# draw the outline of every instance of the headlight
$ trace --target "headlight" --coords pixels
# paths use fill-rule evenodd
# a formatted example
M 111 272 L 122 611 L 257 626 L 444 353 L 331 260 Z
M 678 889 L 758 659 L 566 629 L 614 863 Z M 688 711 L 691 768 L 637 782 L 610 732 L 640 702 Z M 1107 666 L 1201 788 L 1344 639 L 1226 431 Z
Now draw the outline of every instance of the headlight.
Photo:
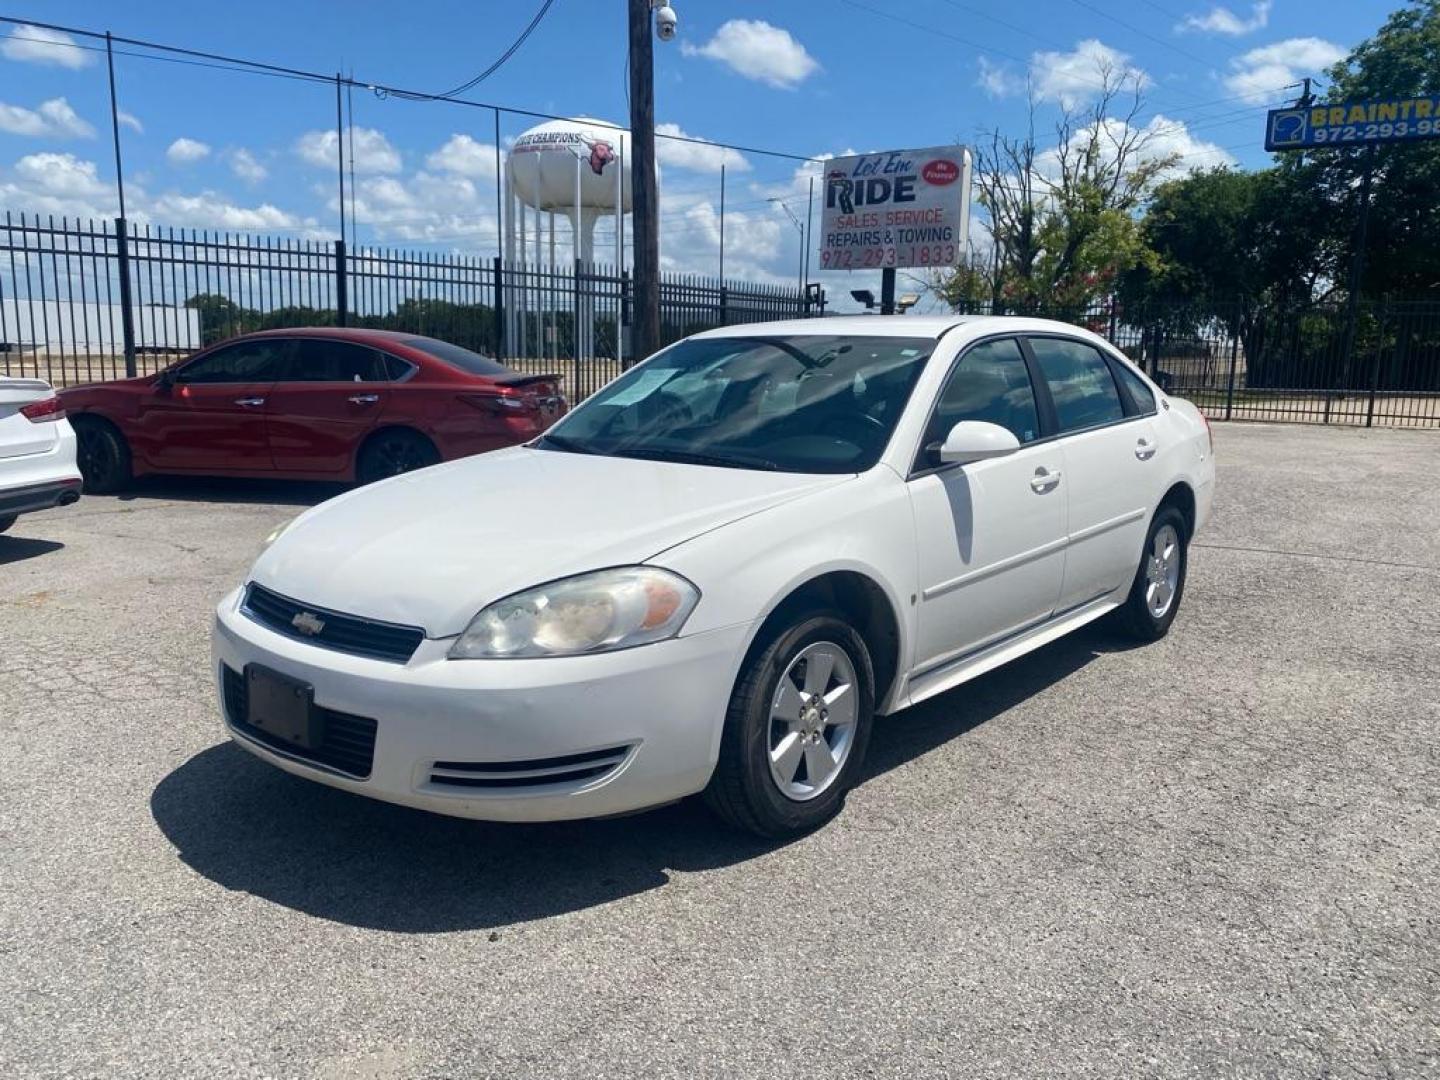
M 491 604 L 476 616 L 448 653 L 451 659 L 563 656 L 622 649 L 666 639 L 677 634 L 698 601 L 700 592 L 686 579 L 663 569 L 639 566 L 587 573 L 521 592 Z

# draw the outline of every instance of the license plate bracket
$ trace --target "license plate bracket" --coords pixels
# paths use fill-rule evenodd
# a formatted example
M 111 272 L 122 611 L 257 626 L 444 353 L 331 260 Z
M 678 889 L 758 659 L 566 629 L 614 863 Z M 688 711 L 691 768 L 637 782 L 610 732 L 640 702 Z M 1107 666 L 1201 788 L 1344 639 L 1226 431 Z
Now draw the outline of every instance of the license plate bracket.
M 324 738 L 323 717 L 313 705 L 313 688 L 310 684 L 257 664 L 249 664 L 245 669 L 247 688 L 247 722 L 252 726 L 280 740 L 304 749 L 316 750 Z

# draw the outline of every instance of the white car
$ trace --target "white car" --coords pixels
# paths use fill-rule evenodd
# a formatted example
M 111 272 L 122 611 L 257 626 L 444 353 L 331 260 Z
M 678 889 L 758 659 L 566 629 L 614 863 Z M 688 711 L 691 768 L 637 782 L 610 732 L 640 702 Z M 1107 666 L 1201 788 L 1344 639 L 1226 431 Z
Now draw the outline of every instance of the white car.
M 1167 396 L 1101 338 L 1063 323 L 1018 318 L 847 317 L 734 327 L 682 340 L 609 384 L 534 442 L 390 479 L 312 508 L 274 536 L 247 579 L 218 606 L 212 655 L 225 721 L 239 745 L 285 770 L 351 792 L 450 815 L 528 822 L 619 814 L 701 793 L 733 824 L 773 837 L 813 828 L 835 813 L 861 775 L 873 719 L 928 699 L 1106 614 L 1145 640 L 1166 634 L 1184 593 L 1187 544 L 1210 510 L 1215 473 L 1208 424 L 1191 404 Z
M 82 482 L 76 462 L 76 439 L 60 402 L 47 382 L 37 379 L 0 377 L 0 534 L 10 528 L 20 514 L 74 503 L 80 496 Z

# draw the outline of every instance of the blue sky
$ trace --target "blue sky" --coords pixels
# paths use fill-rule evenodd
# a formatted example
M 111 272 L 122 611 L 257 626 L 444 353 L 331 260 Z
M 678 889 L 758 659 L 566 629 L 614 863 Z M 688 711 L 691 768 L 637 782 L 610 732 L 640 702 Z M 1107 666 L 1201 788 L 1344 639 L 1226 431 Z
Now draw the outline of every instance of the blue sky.
M 1084 107 L 1103 64 L 1144 84 L 1147 105 L 1136 123 L 1153 126 L 1157 150 L 1182 154 L 1181 169 L 1219 164 L 1262 165 L 1263 109 L 1294 94 L 1280 87 L 1323 69 L 1378 27 L 1394 4 L 1363 0 L 1282 0 L 1217 4 L 1210 0 L 769 0 L 678 0 L 680 38 L 657 46 L 657 121 L 689 135 L 809 156 L 970 140 L 985 128 L 1024 131 L 1027 78 L 1038 97 L 1041 138 L 1064 106 Z M 290 236 L 334 236 L 338 223 L 334 158 L 335 99 L 329 87 L 121 55 L 116 62 L 130 215 L 165 225 L 226 228 Z M 541 0 L 409 0 L 404 5 L 252 0 L 243 5 L 154 0 L 51 0 L 11 8 L 12 15 L 142 38 L 430 91 L 445 91 L 490 65 L 533 16 Z M 489 112 L 354 93 L 359 241 L 489 254 L 496 249 L 492 118 Z M 49 43 L 22 31 L 0 41 L 0 209 L 90 215 L 116 212 L 104 54 Z M 714 275 L 718 265 L 719 163 L 727 161 L 727 273 L 764 280 L 793 281 L 800 237 L 775 198 L 804 218 L 807 175 L 797 161 L 662 142 L 664 258 L 671 269 Z M 626 120 L 624 0 L 558 0 L 516 57 L 468 96 L 506 106 Z M 535 122 L 511 115 L 502 121 L 501 146 Z

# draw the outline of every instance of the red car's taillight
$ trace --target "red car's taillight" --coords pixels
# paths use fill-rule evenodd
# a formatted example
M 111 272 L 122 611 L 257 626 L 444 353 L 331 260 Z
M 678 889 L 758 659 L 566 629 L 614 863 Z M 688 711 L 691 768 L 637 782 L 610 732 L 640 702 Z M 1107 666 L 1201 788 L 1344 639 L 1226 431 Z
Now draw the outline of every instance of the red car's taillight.
M 501 392 L 491 393 L 466 393 L 459 395 L 461 400 L 484 411 L 499 415 L 514 415 L 533 409 L 533 403 L 521 397 Z
M 52 422 L 66 419 L 66 412 L 59 398 L 54 396 L 20 407 L 19 412 L 32 422 Z

